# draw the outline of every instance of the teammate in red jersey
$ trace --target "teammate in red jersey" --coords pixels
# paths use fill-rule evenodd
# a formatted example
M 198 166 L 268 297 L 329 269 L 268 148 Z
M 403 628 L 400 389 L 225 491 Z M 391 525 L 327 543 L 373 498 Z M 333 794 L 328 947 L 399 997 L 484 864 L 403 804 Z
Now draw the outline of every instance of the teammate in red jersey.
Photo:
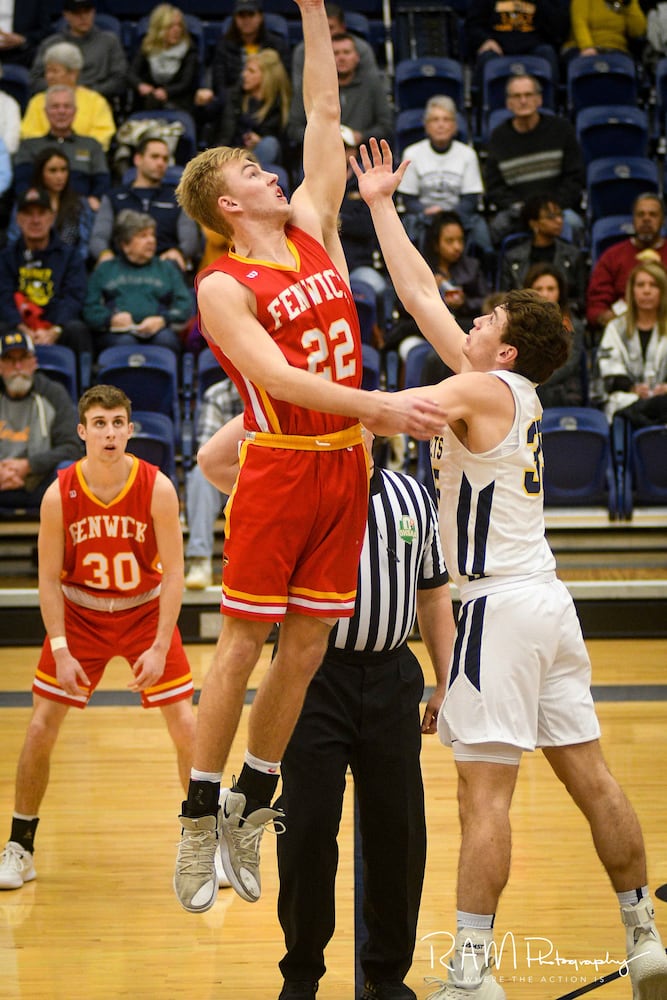
M 362 392 L 360 334 L 336 222 L 346 183 L 346 160 L 340 132 L 339 90 L 328 23 L 322 0 L 299 0 L 305 45 L 304 96 L 307 118 L 303 157 L 304 179 L 289 202 L 270 173 L 247 150 L 222 147 L 202 152 L 187 165 L 176 193 L 187 214 L 225 239 L 229 248 L 197 281 L 200 328 L 244 398 L 246 439 L 242 446 L 240 472 L 227 509 L 222 606 L 224 625 L 199 703 L 192 778 L 181 818 L 183 830 L 173 884 L 180 903 L 192 913 L 208 909 L 216 898 L 214 855 L 219 841 L 226 874 L 235 890 L 250 902 L 260 897 L 259 844 L 264 827 L 279 816 L 270 806 L 277 784 L 281 756 L 299 715 L 307 685 L 323 658 L 332 622 L 353 613 L 358 562 L 367 512 L 368 473 L 359 420 L 379 434 L 405 432 L 427 438 L 443 424 L 443 414 L 423 400 L 397 394 Z M 250 713 L 248 748 L 238 781 L 224 791 L 219 809 L 221 779 L 243 707 L 248 678 L 275 621 L 282 622 L 280 648 L 255 697 Z
M 50 756 L 69 707 L 85 708 L 112 655 L 126 656 L 133 672 L 129 689 L 140 693 L 143 707 L 160 707 L 176 748 L 180 777 L 186 789 L 190 771 L 194 733 L 193 682 L 177 626 L 183 590 L 183 556 L 178 497 L 172 483 L 157 468 L 126 453 L 126 444 L 132 432 L 130 401 L 122 391 L 112 386 L 93 386 L 79 401 L 79 434 L 86 446 L 86 457 L 58 473 L 58 479 L 47 489 L 41 507 L 38 545 L 40 606 L 47 633 L 33 684 L 34 707 L 17 768 L 14 811 L 10 839 L 0 858 L 0 889 L 18 888 L 35 877 L 33 851 L 39 808 L 48 784 Z

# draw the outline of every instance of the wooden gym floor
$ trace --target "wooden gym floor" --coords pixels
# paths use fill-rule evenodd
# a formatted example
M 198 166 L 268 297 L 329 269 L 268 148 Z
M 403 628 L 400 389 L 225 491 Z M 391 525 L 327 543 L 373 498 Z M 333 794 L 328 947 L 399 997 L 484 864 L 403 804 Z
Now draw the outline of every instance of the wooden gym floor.
M 117 997 L 151 1000 L 276 1000 L 282 984 L 277 965 L 284 950 L 275 912 L 277 881 L 272 836 L 263 840 L 263 897 L 256 905 L 245 903 L 230 890 L 221 891 L 213 909 L 204 915 L 185 914 L 176 903 L 171 886 L 181 794 L 171 748 L 160 714 L 125 704 L 126 664 L 114 659 L 101 686 L 106 695 L 84 712 L 70 712 L 54 754 L 50 784 L 43 806 L 36 853 L 37 879 L 20 890 L 0 893 L 0 997 L 25 1000 L 110 1000 Z M 591 845 L 588 828 L 552 775 L 540 754 L 524 756 L 513 808 L 514 853 L 511 878 L 496 919 L 496 941 L 506 935 L 499 971 L 509 1000 L 556 1000 L 617 969 L 624 958 L 624 939 L 615 899 Z M 665 715 L 667 640 L 593 640 L 589 644 L 594 667 L 593 680 L 607 758 L 639 813 L 646 839 L 651 888 L 667 881 L 667 824 Z M 435 736 L 424 739 L 423 766 L 427 800 L 429 851 L 415 960 L 407 981 L 422 1000 L 434 989 L 423 980 L 444 973 L 455 917 L 455 875 L 459 840 L 453 762 Z M 37 649 L 0 648 L 0 762 L 0 841 L 9 834 L 15 766 L 29 714 L 17 694 L 29 691 Z M 349 787 L 340 841 L 337 930 L 327 952 L 328 971 L 317 995 L 324 1000 L 355 1000 L 351 793 Z M 600 1000 L 631 1000 L 630 982 L 622 978 L 588 994 Z M 188 647 L 198 688 L 211 654 L 208 645 Z M 245 716 L 230 760 L 237 769 L 245 746 Z M 667 938 L 667 905 L 657 902 L 659 925 Z M 266 656 L 252 677 L 253 688 L 265 668 Z M 391 824 L 393 804 L 387 802 L 387 823 Z M 424 663 L 420 642 L 414 648 Z M 425 667 L 427 686 L 433 674 Z

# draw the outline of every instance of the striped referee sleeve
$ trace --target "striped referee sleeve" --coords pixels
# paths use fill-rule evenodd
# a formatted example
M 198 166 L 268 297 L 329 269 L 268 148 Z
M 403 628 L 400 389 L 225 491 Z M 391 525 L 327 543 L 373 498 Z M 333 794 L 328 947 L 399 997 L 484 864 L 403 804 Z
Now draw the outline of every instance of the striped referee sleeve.
M 417 589 L 441 586 L 448 581 L 438 530 L 437 513 L 427 490 L 413 478 L 400 473 L 376 469 L 371 482 L 368 522 L 360 559 L 357 596 L 354 616 L 350 619 L 341 619 L 334 630 L 331 642 L 337 648 L 350 651 L 379 652 L 391 650 L 404 643 L 412 631 L 416 616 Z

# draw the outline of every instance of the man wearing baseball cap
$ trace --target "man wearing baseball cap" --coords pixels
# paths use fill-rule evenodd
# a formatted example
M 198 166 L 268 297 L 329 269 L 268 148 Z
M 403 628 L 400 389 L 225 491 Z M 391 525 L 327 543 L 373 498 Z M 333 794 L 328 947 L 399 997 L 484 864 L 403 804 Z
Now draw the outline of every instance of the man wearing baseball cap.
M 62 29 L 48 36 L 40 46 L 31 68 L 31 85 L 33 93 L 46 89 L 45 68 L 45 54 L 48 48 L 57 43 L 65 41 L 75 44 L 80 50 L 83 57 L 83 65 L 78 78 L 78 85 L 97 91 L 110 101 L 124 96 L 128 86 L 127 78 L 128 66 L 126 55 L 120 40 L 113 31 L 102 30 L 95 23 L 95 0 L 63 0 L 63 17 L 65 24 Z
M 0 250 L 0 334 L 19 332 L 29 335 L 34 342 L 41 344 L 59 343 L 73 349 L 77 355 L 90 354 L 92 348 L 89 330 L 81 317 L 87 282 L 85 264 L 75 246 L 64 244 L 53 228 L 55 216 L 46 191 L 32 187 L 19 196 L 16 217 L 20 236 Z
M 0 512 L 38 509 L 44 492 L 53 478 L 58 465 L 81 457 L 81 444 L 77 434 L 77 416 L 73 402 L 63 386 L 37 370 L 38 364 L 33 341 L 27 333 L 17 330 L 0 335 Z

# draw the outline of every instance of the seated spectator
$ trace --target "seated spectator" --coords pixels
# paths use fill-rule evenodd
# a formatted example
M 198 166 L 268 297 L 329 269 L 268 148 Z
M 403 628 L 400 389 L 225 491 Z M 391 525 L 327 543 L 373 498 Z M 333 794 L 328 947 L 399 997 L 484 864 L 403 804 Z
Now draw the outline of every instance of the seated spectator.
M 635 265 L 641 262 L 656 261 L 667 267 L 667 243 L 663 237 L 664 209 L 660 195 L 650 192 L 637 196 L 632 208 L 634 236 L 611 245 L 600 255 L 592 270 L 589 280 L 586 299 L 586 317 L 591 328 L 597 332 L 615 317 L 626 310 L 625 297 L 628 278 Z
M 117 250 L 117 256 L 100 264 L 89 279 L 84 309 L 84 317 L 94 331 L 97 351 L 118 344 L 138 345 L 148 343 L 168 347 L 179 355 L 181 350 L 180 332 L 195 313 L 193 297 L 178 268 L 156 256 L 156 222 L 150 215 L 126 209 L 119 213 L 114 228 L 114 240 Z
M 372 46 L 363 38 L 351 31 L 346 24 L 344 12 L 338 4 L 326 2 L 325 6 L 331 37 L 342 34 L 354 34 L 355 43 L 359 56 L 359 74 L 364 75 L 380 76 L 380 72 Z M 303 102 L 302 87 L 304 64 L 304 44 L 302 40 L 292 49 L 291 58 L 292 91 L 297 102 Z
M 465 240 L 463 224 L 455 212 L 442 212 L 434 217 L 426 237 L 425 256 L 434 274 L 441 296 L 459 324 L 464 329 L 469 329 L 475 316 L 479 315 L 482 303 L 489 289 L 478 259 L 464 255 Z M 423 343 L 424 339 L 413 318 L 404 313 L 387 337 L 386 347 L 397 348 L 401 359 L 405 362 L 410 350 L 417 344 Z M 442 378 L 451 373 L 443 364 Z
M 56 43 L 64 41 L 73 43 L 79 48 L 83 56 L 83 65 L 79 78 L 79 84 L 101 93 L 112 105 L 115 100 L 124 100 L 127 87 L 127 77 L 128 67 L 125 52 L 119 39 L 113 32 L 102 30 L 95 25 L 95 0 L 63 0 L 63 15 L 66 25 L 64 29 L 48 36 L 41 44 L 31 68 L 31 83 L 35 93 L 46 88 L 44 55 L 47 49 Z
M 643 54 L 644 65 L 655 75 L 655 68 L 659 60 L 667 55 L 667 2 L 658 2 L 648 10 L 646 35 L 648 44 Z
M 96 91 L 78 84 L 79 75 L 83 65 L 83 55 L 76 45 L 68 42 L 59 42 L 47 48 L 44 53 L 45 73 L 47 88 L 57 85 L 65 85 L 75 90 L 76 112 L 71 128 L 79 135 L 92 137 L 98 141 L 106 153 L 116 130 L 112 110 L 106 99 Z M 34 95 L 29 102 L 21 123 L 21 139 L 34 138 L 44 135 L 50 128 L 45 109 L 45 92 Z
M 253 152 L 262 165 L 283 163 L 283 144 L 290 106 L 291 88 L 289 77 L 277 52 L 267 48 L 247 58 L 239 84 L 230 90 L 223 114 L 218 141 L 220 145 L 243 147 Z
M 16 218 L 20 236 L 0 251 L 0 333 L 17 331 L 30 335 L 36 344 L 60 343 L 73 349 L 77 356 L 91 353 L 90 333 L 81 315 L 87 280 L 84 262 L 75 247 L 65 245 L 55 231 L 55 215 L 47 191 L 31 188 L 18 198 Z
M 208 481 L 197 464 L 188 473 L 186 484 L 186 510 L 189 532 L 185 553 L 189 566 L 185 581 L 185 588 L 196 590 L 211 586 L 213 579 L 212 559 L 213 555 L 215 522 L 227 497 Z M 243 411 L 243 403 L 232 380 L 226 377 L 214 383 L 205 391 L 197 420 L 197 448 L 201 447 L 225 424 Z
M 647 18 L 638 0 L 618 0 L 614 3 L 607 0 L 571 0 L 570 10 L 571 33 L 563 51 L 564 57 L 568 60 L 577 56 L 593 56 L 606 51 L 621 51 L 626 53 L 630 51 L 630 43 L 644 37 L 647 29 Z
M 0 137 L 11 156 L 15 153 L 19 145 L 21 121 L 21 109 L 17 99 L 0 88 Z M 2 67 L 0 63 L 0 79 L 2 76 Z
M 543 262 L 554 265 L 567 279 L 568 299 L 581 316 L 584 311 L 586 284 L 585 262 L 581 251 L 572 244 L 561 238 L 563 227 L 563 212 L 559 204 L 548 193 L 528 198 L 523 208 L 521 228 L 532 234 L 513 244 L 503 252 L 501 262 L 500 289 L 506 291 L 523 288 L 526 274 L 531 265 Z
M 173 261 L 183 272 L 192 268 L 200 257 L 201 239 L 197 224 L 181 209 L 176 199 L 174 186 L 163 182 L 170 159 L 168 145 L 161 139 L 152 138 L 149 133 L 140 140 L 133 157 L 136 174 L 130 184 L 122 184 L 103 197 L 94 221 L 89 247 L 91 258 L 97 263 L 114 257 L 112 241 L 114 223 L 120 211 L 128 209 L 149 214 L 154 219 L 156 227 L 157 253 L 161 259 Z
M 21 140 L 15 159 L 15 188 L 18 195 L 24 192 L 29 185 L 36 158 L 45 147 L 56 145 L 67 155 L 70 166 L 70 178 L 74 190 L 87 198 L 91 209 L 97 211 L 102 195 L 110 189 L 110 173 L 103 149 L 95 139 L 77 134 L 73 127 L 76 110 L 75 92 L 70 86 L 56 85 L 46 91 L 45 110 L 49 128 L 43 136 Z
M 667 395 L 667 274 L 663 266 L 656 262 L 642 262 L 635 266 L 628 277 L 626 293 L 627 310 L 624 315 L 612 319 L 606 326 L 597 352 L 596 363 L 604 395 L 604 409 L 610 423 L 617 412 L 641 400 Z
M 51 15 L 51 5 L 49 0 L 16 0 L 3 6 L 2 29 L 0 33 L 0 61 L 7 64 L 20 65 L 27 68 L 31 66 L 38 46 L 48 31 Z
M 200 88 L 195 95 L 195 105 L 200 108 L 199 119 L 212 116 L 218 118 L 225 103 L 228 90 L 238 84 L 246 58 L 266 48 L 276 50 L 289 73 L 291 52 L 289 42 L 282 35 L 268 29 L 264 20 L 262 0 L 236 0 L 230 26 L 217 42 L 211 65 L 211 86 Z
M 431 216 L 441 211 L 455 211 L 462 221 L 469 240 L 486 252 L 492 252 L 493 248 L 485 219 L 479 214 L 478 204 L 483 192 L 483 185 L 477 153 L 472 147 L 457 140 L 457 110 L 454 101 L 449 96 L 437 95 L 428 100 L 424 113 L 424 126 L 427 138 L 410 145 L 404 151 L 403 158 L 409 160 L 409 165 L 398 187 L 406 212 L 404 222 L 413 239 L 418 238 Z
M 76 409 L 66 389 L 56 381 L 39 372 L 35 349 L 30 336 L 17 330 L 0 335 L 0 510 L 4 513 L 25 509 L 38 508 L 44 493 L 54 477 L 58 464 L 78 460 L 82 454 L 81 442 L 78 436 Z
M 88 255 L 88 246 L 93 223 L 93 214 L 87 199 L 75 192 L 70 182 L 70 167 L 68 158 L 58 146 L 45 146 L 35 158 L 33 171 L 30 181 L 30 187 L 42 189 L 47 192 L 55 216 L 54 229 L 65 245 L 75 247 L 85 262 Z M 8 232 L 8 240 L 17 239 L 20 234 L 15 208 Z
M 366 75 L 360 71 L 360 58 L 355 37 L 349 33 L 334 35 L 332 42 L 338 77 L 341 112 L 341 131 L 347 145 L 358 146 L 374 137 L 379 140 L 390 138 L 393 132 L 393 114 L 382 79 L 378 76 Z M 300 147 L 303 142 L 306 120 L 302 94 L 293 94 L 288 125 L 288 137 L 292 145 Z
M 148 30 L 130 65 L 127 81 L 134 92 L 134 110 L 181 109 L 190 113 L 200 78 L 200 67 L 198 51 L 187 28 L 183 11 L 167 2 L 154 7 L 149 18 Z
M 551 264 L 543 262 L 534 264 L 529 268 L 525 276 L 524 288 L 532 289 L 544 298 L 557 304 L 560 308 L 564 326 L 572 334 L 572 345 L 569 357 L 563 366 L 555 371 L 548 380 L 537 387 L 537 393 L 544 408 L 560 406 L 580 406 L 586 403 L 583 377 L 585 348 L 584 343 L 584 325 L 581 320 L 573 316 L 569 308 L 565 275 Z
M 558 51 L 566 38 L 569 24 L 567 8 L 554 0 L 533 0 L 529 4 L 518 0 L 470 0 L 465 17 L 465 35 L 469 51 L 475 58 L 475 83 L 480 88 L 484 66 L 489 60 L 502 56 L 534 55 L 543 57 L 550 63 L 554 83 L 559 79 Z
M 506 85 L 506 103 L 513 116 L 494 128 L 489 139 L 484 170 L 484 177 L 487 199 L 497 212 L 490 225 L 492 238 L 498 246 L 504 237 L 517 229 L 524 204 L 532 195 L 549 194 L 564 211 L 564 219 L 575 235 L 583 234 L 584 222 L 579 212 L 582 192 L 585 186 L 585 172 L 582 153 L 573 126 L 562 116 L 539 114 L 542 101 L 541 86 L 534 77 L 527 75 L 511 76 Z

